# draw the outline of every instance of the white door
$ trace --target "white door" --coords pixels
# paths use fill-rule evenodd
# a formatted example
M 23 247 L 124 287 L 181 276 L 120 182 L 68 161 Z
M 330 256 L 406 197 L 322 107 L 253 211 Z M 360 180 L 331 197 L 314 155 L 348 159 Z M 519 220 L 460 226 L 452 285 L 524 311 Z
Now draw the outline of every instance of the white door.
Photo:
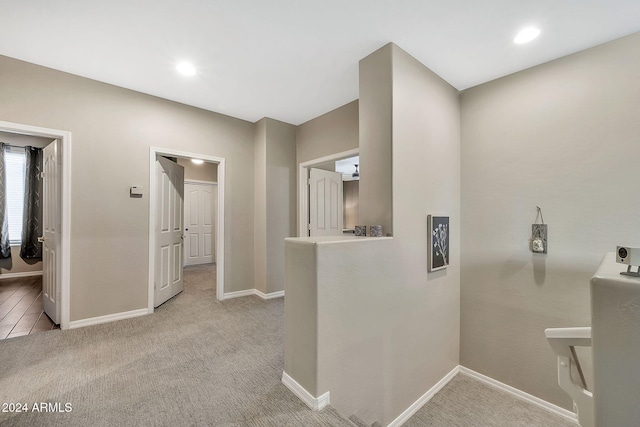
M 309 236 L 334 236 L 343 235 L 343 192 L 342 173 L 334 172 L 318 169 L 310 169 L 309 190 Z
M 184 190 L 184 167 L 164 157 L 157 156 L 156 161 L 157 206 L 156 213 L 156 250 L 154 283 L 155 287 L 154 298 L 154 306 L 157 307 L 183 290 L 183 244 L 184 206 L 183 202 Z
M 44 311 L 56 325 L 60 323 L 60 288 L 58 278 L 58 264 L 61 230 L 61 205 L 60 201 L 61 181 L 60 177 L 61 165 L 61 140 L 55 140 L 43 149 L 43 236 L 42 240 L 43 246 L 43 303 Z
M 211 184 L 185 182 L 185 265 L 190 265 L 203 264 L 215 262 L 215 216 L 217 201 L 217 185 Z

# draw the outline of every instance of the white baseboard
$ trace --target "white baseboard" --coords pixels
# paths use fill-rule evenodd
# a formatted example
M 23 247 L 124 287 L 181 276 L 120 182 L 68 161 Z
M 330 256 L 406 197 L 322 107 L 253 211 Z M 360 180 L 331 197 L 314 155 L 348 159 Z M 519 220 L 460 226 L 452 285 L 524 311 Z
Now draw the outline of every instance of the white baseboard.
M 271 292 L 266 294 L 256 289 L 251 289 L 247 290 L 224 293 L 223 300 L 254 295 L 266 300 L 280 297 L 284 297 L 284 291 Z
M 321 410 L 330 403 L 330 393 L 327 392 L 317 398 L 313 396 L 290 376 L 285 372 L 283 372 L 282 379 L 282 383 L 311 409 L 315 411 Z
M 231 299 L 241 297 L 247 296 L 254 295 L 254 293 L 255 289 L 248 289 L 250 290 L 245 290 L 232 292 L 224 293 L 223 298 L 223 300 Z
M 284 297 L 285 293 L 285 291 L 284 290 L 275 292 L 267 293 L 266 294 L 256 289 L 255 291 L 255 295 L 259 296 L 261 298 L 266 300 L 275 298 Z
M 29 271 L 29 272 L 7 273 L 1 273 L 0 275 L 0 279 L 18 278 L 23 277 L 40 276 L 44 275 L 42 271 Z
M 460 373 L 471 377 L 491 386 L 508 393 L 520 399 L 535 405 L 545 410 L 560 416 L 574 423 L 578 424 L 578 418 L 575 413 L 565 409 L 506 384 L 467 368 L 460 366 Z
M 460 372 L 460 366 L 457 366 L 447 374 L 424 394 L 388 425 L 387 427 L 398 427 L 403 424 L 423 406 L 432 399 L 434 395 L 438 392 Z
M 131 318 L 149 314 L 147 308 L 118 313 L 101 316 L 73 321 L 71 321 L 69 325 L 69 329 L 73 329 L 93 325 Z

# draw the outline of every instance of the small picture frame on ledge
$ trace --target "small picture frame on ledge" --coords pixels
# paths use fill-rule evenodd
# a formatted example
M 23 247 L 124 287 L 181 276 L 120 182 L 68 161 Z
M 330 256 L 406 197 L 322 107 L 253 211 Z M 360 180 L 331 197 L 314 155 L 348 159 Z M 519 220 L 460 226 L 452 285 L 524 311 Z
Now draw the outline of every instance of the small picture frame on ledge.
M 428 215 L 428 271 L 430 272 L 445 269 L 449 264 L 449 216 L 440 216 Z

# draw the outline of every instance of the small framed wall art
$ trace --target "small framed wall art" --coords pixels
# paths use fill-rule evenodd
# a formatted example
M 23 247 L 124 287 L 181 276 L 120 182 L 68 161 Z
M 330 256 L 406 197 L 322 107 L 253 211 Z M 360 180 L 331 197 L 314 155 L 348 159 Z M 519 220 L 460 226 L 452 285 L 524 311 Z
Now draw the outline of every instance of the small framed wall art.
M 444 269 L 449 265 L 449 216 L 440 216 L 428 215 L 428 272 Z

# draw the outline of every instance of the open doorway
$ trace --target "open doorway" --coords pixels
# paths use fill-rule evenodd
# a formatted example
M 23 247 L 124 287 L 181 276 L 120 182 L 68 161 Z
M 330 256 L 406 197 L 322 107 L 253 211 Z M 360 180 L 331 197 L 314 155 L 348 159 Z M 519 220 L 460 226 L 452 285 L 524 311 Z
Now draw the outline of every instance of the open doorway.
M 171 246 L 176 249 L 167 250 L 170 261 L 167 268 L 167 277 L 181 279 L 184 266 L 184 240 L 186 232 L 184 222 L 184 168 L 178 163 L 195 159 L 214 164 L 216 168 L 216 174 L 215 223 L 212 228 L 216 231 L 215 236 L 211 236 L 211 252 L 215 252 L 215 267 L 216 296 L 218 300 L 222 300 L 224 293 L 224 203 L 225 159 L 212 156 L 155 147 L 150 147 L 150 186 L 149 225 L 149 275 L 148 312 L 152 313 L 157 305 L 156 293 L 161 288 L 160 284 L 163 279 L 162 258 L 157 255 L 163 246 L 161 239 L 182 239 L 180 246 L 176 245 L 177 241 Z M 181 205 L 175 205 L 172 209 L 180 208 L 182 212 L 177 224 L 174 220 L 172 226 L 175 231 L 164 236 L 160 234 L 160 225 L 163 221 L 162 210 L 159 204 L 163 201 L 162 173 L 158 173 L 158 158 L 171 158 L 182 171 L 179 184 L 173 184 L 175 188 L 174 192 L 180 193 Z M 175 178 L 168 178 L 170 187 Z
M 216 248 L 217 232 L 216 227 L 217 205 L 217 174 L 218 164 L 200 159 L 187 159 L 179 158 L 176 162 L 184 167 L 184 265 L 189 266 L 216 263 Z
M 316 209 L 310 209 L 310 205 L 314 202 L 317 194 L 310 186 L 312 178 L 311 170 L 316 170 L 322 179 L 324 173 L 320 171 L 335 172 L 341 180 L 340 197 L 340 222 L 343 226 L 334 234 L 353 234 L 355 226 L 359 223 L 359 166 L 358 149 L 347 151 L 301 163 L 299 167 L 299 213 L 298 218 L 299 236 L 310 236 L 311 228 L 315 229 L 313 211 Z
M 6 300 L 2 302 L 0 333 L 7 332 L 6 337 L 23 335 L 32 332 L 51 329 L 57 324 L 63 329 L 70 328 L 70 282 L 70 176 L 71 134 L 67 132 L 7 122 L 0 122 L 0 134 L 5 143 L 3 149 L 4 165 L 13 162 L 15 178 L 5 192 L 13 192 L 14 199 L 10 201 L 8 193 L 3 201 L 13 204 L 11 225 L 13 233 L 9 232 L 11 244 L 11 255 L 2 260 L 0 278 L 14 281 L 8 286 L 3 286 Z M 20 211 L 16 213 L 20 198 L 24 199 Z M 21 278 L 30 279 L 28 283 L 22 283 Z M 35 214 L 41 208 L 41 214 Z

